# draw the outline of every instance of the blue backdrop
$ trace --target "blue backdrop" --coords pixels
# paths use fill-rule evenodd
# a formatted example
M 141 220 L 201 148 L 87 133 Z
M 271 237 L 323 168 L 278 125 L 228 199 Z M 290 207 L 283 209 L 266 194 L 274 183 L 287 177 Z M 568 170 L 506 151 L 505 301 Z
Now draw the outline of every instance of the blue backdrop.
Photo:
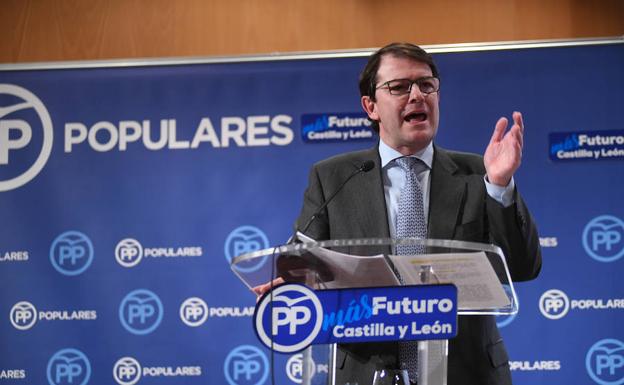
M 298 213 L 310 165 L 330 155 L 375 145 L 361 119 L 357 81 L 364 57 L 78 69 L 0 70 L 0 382 L 23 384 L 268 384 L 270 356 L 254 335 L 250 316 L 256 299 L 230 270 L 229 258 L 242 252 L 285 242 Z M 516 384 L 553 383 L 624 384 L 624 286 L 619 277 L 624 259 L 624 209 L 621 202 L 624 190 L 624 125 L 620 116 L 624 100 L 624 44 L 434 54 L 441 73 L 441 122 L 436 142 L 446 148 L 483 153 L 497 118 L 522 110 L 526 127 L 524 158 L 515 180 L 538 223 L 544 258 L 542 274 L 536 281 L 519 284 L 520 314 L 498 319 L 510 354 L 512 372 Z M 275 374 L 280 385 L 300 382 L 298 356 L 276 355 Z

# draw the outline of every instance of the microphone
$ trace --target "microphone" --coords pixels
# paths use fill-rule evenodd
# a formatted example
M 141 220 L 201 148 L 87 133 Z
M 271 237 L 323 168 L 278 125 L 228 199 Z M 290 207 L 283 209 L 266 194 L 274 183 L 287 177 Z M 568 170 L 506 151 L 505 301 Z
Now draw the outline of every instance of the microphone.
M 301 277 L 293 276 L 288 272 L 304 268 L 314 270 L 322 280 L 327 282 L 333 280 L 332 272 L 323 264 L 317 262 L 312 264 L 306 258 L 299 255 L 293 255 L 293 259 L 287 254 L 282 254 L 276 255 L 275 250 L 272 254 L 271 273 L 271 277 L 275 277 L 275 269 L 277 269 L 279 276 L 283 281 L 298 282 Z M 333 193 L 314 213 L 305 224 L 301 233 L 305 233 L 310 226 L 318 216 L 351 179 L 358 174 L 368 172 L 375 167 L 375 163 L 371 160 L 366 160 L 355 171 L 351 173 Z M 270 303 L 273 303 L 273 289 L 276 284 L 277 279 L 270 279 L 269 286 Z M 298 228 L 295 228 L 295 231 L 286 244 L 296 243 Z M 273 345 L 273 340 L 271 340 L 271 367 L 273 367 L 274 354 Z M 273 320 L 271 317 L 271 329 Z M 272 375 L 275 371 L 271 371 Z M 271 382 L 274 383 L 274 378 Z
M 302 230 L 299 231 L 304 234 L 317 217 L 343 188 L 347 183 L 350 180 L 355 176 L 360 173 L 365 173 L 371 171 L 375 167 L 375 163 L 371 160 L 365 161 L 346 179 L 342 183 L 333 193 L 314 213 L 309 219 L 306 223 Z M 295 233 L 291 239 L 294 240 L 296 239 L 296 233 L 299 229 L 295 229 Z

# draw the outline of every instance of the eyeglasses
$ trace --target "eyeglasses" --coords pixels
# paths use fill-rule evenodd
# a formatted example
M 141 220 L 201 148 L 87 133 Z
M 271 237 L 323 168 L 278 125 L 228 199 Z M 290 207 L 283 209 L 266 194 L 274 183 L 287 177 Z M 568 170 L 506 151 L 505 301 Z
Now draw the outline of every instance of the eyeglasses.
M 390 94 L 395 95 L 405 95 L 410 93 L 412 89 L 412 85 L 416 84 L 421 93 L 425 95 L 431 94 L 439 91 L 440 83 L 439 79 L 435 77 L 423 77 L 415 80 L 407 79 L 397 79 L 388 81 L 377 87 L 375 89 L 387 88 Z

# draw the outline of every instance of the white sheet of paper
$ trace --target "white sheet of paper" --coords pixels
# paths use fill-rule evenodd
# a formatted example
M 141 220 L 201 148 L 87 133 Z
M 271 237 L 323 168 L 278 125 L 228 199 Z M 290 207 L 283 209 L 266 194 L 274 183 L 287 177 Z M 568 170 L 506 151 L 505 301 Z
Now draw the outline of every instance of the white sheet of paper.
M 393 255 L 389 256 L 403 280 L 406 284 L 422 284 L 419 273 L 422 266 L 430 266 L 439 282 L 431 283 L 454 283 L 458 289 L 458 297 L 459 309 L 466 310 L 472 310 L 496 308 L 502 308 L 507 306 L 511 303 L 484 252 L 475 252 L 473 253 L 426 254 L 411 256 L 401 256 Z
M 364 287 L 396 286 L 401 284 L 383 255 L 369 256 L 359 256 L 342 253 L 323 248 L 316 248 L 308 251 L 325 263 L 333 275 L 335 280 L 328 282 L 324 282 L 327 289 L 337 288 Z

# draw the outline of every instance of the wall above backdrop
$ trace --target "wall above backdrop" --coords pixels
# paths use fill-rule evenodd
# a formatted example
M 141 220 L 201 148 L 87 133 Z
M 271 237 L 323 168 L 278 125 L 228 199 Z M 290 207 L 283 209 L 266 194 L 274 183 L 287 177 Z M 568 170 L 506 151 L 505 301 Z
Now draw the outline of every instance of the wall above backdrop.
M 568 0 L 462 0 L 420 1 L 328 0 L 308 1 L 304 0 L 156 1 L 93 0 L 85 2 L 64 0 L 20 1 L 1 1 L 0 11 L 0 63 L 137 58 L 240 55 L 369 48 L 382 46 L 392 41 L 408 41 L 421 45 L 495 41 L 512 41 L 542 39 L 565 39 L 624 35 L 624 2 L 617 0 L 586 1 Z

